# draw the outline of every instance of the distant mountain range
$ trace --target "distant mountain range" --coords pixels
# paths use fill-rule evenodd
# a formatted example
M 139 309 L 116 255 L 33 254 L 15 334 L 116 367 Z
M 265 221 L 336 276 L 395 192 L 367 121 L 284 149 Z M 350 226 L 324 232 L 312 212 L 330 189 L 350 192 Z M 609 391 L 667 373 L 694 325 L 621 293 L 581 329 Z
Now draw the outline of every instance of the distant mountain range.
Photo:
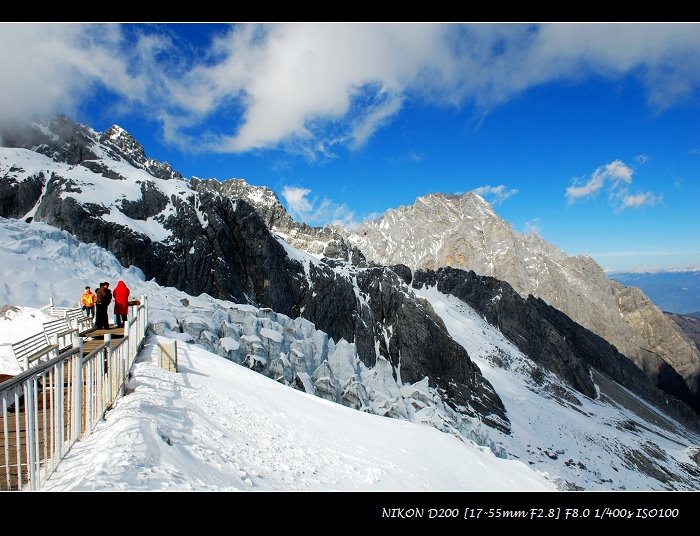
M 610 274 L 611 279 L 615 280 L 629 287 L 639 287 L 662 310 L 678 314 L 700 316 L 700 269 L 691 271 L 668 271 L 633 273 L 616 273 Z

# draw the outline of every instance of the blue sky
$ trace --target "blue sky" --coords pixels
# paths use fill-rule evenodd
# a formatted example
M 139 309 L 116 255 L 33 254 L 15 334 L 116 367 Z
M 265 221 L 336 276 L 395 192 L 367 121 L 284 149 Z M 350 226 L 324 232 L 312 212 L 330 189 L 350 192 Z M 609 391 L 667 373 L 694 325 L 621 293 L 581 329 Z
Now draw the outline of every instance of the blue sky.
M 140 25 L 2 25 L 0 36 L 0 69 L 6 74 L 0 92 L 0 122 L 9 125 L 62 112 L 102 130 L 117 122 L 143 143 L 149 156 L 168 161 L 186 176 L 240 178 L 273 188 L 295 216 L 311 224 L 356 223 L 428 193 L 479 191 L 517 231 L 533 231 L 570 254 L 589 253 L 607 270 L 700 267 L 700 176 L 700 25 Z

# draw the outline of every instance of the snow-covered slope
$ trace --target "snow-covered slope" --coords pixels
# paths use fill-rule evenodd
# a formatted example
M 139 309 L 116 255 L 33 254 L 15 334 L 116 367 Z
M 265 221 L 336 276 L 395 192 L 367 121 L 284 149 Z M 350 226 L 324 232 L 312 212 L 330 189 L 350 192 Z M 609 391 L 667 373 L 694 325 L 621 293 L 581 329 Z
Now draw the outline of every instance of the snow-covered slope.
M 539 369 L 496 329 L 469 306 L 457 298 L 440 293 L 434 288 L 423 288 L 415 292 L 427 299 L 444 321 L 451 335 L 464 346 L 502 398 L 512 425 L 512 433 L 508 435 L 493 432 L 492 436 L 511 456 L 551 475 L 557 475 L 571 487 L 592 490 L 700 489 L 700 436 L 690 432 L 646 402 L 600 374 L 594 372 L 594 379 L 600 395 L 599 400 L 592 400 L 569 388 L 554 375 Z
M 158 368 L 155 345 L 159 337 L 151 337 L 133 367 L 130 394 L 118 402 L 88 440 L 77 443 L 45 486 L 49 490 L 463 490 L 553 490 L 553 484 L 521 462 L 496 458 L 490 451 L 425 426 L 369 415 L 293 390 L 190 344 L 179 344 L 179 374 L 167 373 Z

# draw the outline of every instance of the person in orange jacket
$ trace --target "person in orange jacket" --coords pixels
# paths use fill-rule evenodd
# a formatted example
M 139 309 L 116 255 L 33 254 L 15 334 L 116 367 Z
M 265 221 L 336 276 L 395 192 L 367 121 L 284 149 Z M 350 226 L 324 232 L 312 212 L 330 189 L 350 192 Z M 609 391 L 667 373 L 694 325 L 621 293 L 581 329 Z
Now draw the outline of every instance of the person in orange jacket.
M 85 291 L 81 297 L 81 303 L 86 317 L 94 317 L 95 311 L 96 296 L 91 289 L 90 286 L 86 286 Z
M 119 280 L 113 292 L 114 304 L 114 312 L 116 319 L 116 323 L 117 327 L 123 327 L 124 323 L 127 319 L 130 290 L 126 286 L 122 280 Z

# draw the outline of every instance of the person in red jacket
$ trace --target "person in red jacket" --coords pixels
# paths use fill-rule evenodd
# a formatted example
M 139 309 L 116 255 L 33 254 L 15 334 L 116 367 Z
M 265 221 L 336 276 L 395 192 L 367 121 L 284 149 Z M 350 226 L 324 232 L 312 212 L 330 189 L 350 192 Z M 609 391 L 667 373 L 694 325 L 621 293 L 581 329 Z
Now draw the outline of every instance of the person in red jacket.
M 123 327 L 124 323 L 127 319 L 128 309 L 128 304 L 130 292 L 129 288 L 125 285 L 123 281 L 119 280 L 113 292 L 114 306 L 114 315 L 115 313 L 117 327 Z

